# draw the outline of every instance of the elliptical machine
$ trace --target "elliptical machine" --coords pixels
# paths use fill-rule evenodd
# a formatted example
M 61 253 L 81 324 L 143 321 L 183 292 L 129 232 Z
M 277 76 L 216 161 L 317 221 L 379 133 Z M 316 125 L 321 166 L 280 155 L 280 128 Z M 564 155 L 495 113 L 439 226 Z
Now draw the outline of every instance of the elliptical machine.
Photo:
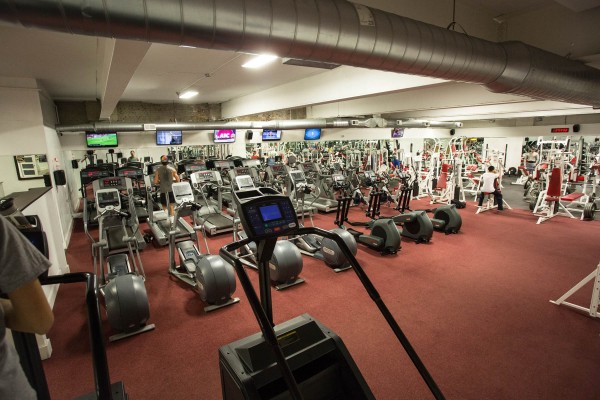
M 188 182 L 174 183 L 172 187 L 176 205 L 174 222 L 185 213 L 191 213 L 194 220 L 195 241 L 188 239 L 177 241 L 177 231 L 173 221 L 169 234 L 169 273 L 192 287 L 199 295 L 201 300 L 206 304 L 204 311 L 209 312 L 239 302 L 239 298 L 231 298 L 236 288 L 236 282 L 233 268 L 219 256 L 209 254 L 209 248 L 203 231 L 203 236 L 207 254 L 200 254 L 197 232 L 203 229 L 203 225 L 198 224 L 196 213 L 202 206 L 195 202 L 193 191 Z M 179 258 L 179 266 L 175 261 L 175 252 Z
M 308 255 L 323 261 L 337 273 L 352 267 L 335 242 L 317 235 L 311 234 L 293 237 L 292 241 L 302 254 Z M 302 219 L 302 226 L 304 226 L 305 195 L 311 192 L 310 185 L 307 181 L 303 172 L 299 170 L 290 171 L 290 178 L 294 187 L 295 192 L 299 195 L 300 200 L 299 209 L 296 209 L 297 215 L 300 215 Z M 330 232 L 335 232 L 342 238 L 354 256 L 357 251 L 356 241 L 353 236 L 341 228 L 335 228 Z M 312 211 L 310 211 L 309 215 L 312 225 Z M 308 207 L 313 207 L 311 203 Z M 315 198 L 313 196 L 313 203 Z
M 269 262 L 269 275 L 272 285 L 278 290 L 282 290 L 306 282 L 299 276 L 303 268 L 303 261 L 300 252 L 296 246 L 287 240 L 278 240 L 275 245 L 272 256 Z M 257 257 L 258 249 L 255 242 L 251 242 L 240 249 L 240 259 L 243 264 L 253 269 L 258 270 L 258 259 Z M 255 189 L 253 178 L 249 175 L 236 175 L 235 170 L 232 176 L 232 182 L 233 190 L 239 193 Z M 234 240 L 243 240 L 247 238 L 246 232 L 237 229 L 237 224 L 234 228 Z M 274 189 L 269 188 L 261 188 L 267 193 Z M 237 214 L 237 208 L 234 202 L 234 214 Z
M 122 211 L 120 196 L 117 188 L 101 189 L 96 192 L 96 209 L 98 213 L 95 218 L 98 222 L 100 239 L 96 242 L 88 230 L 86 221 L 84 221 L 84 230 L 92 242 L 92 249 L 94 269 L 94 274 L 99 277 L 96 290 L 104 296 L 107 317 L 111 328 L 122 333 L 108 337 L 111 342 L 155 329 L 155 324 L 147 324 L 149 317 L 149 306 L 147 294 L 144 282 L 145 276 L 135 236 L 127 234 L 126 221 L 130 216 L 129 212 Z M 109 242 L 107 238 L 108 228 L 105 223 L 105 219 L 109 217 L 120 217 L 123 235 L 127 253 L 120 253 L 114 254 L 109 247 Z
M 372 191 L 369 197 L 369 206 L 366 214 L 371 218 L 371 222 L 361 223 L 353 223 L 348 221 L 348 214 L 353 198 L 344 194 L 349 190 L 349 183 L 343 175 L 339 174 L 333 174 L 334 188 L 345 195 L 338 198 L 338 206 L 336 212 L 336 218 L 335 222 L 339 227 L 352 235 L 356 241 L 374 250 L 378 251 L 383 255 L 395 254 L 400 248 L 401 238 L 393 220 L 389 218 L 376 219 L 379 213 L 380 196 L 382 192 L 376 191 Z M 345 222 L 354 226 L 364 226 L 371 228 L 371 234 L 367 234 L 344 226 Z

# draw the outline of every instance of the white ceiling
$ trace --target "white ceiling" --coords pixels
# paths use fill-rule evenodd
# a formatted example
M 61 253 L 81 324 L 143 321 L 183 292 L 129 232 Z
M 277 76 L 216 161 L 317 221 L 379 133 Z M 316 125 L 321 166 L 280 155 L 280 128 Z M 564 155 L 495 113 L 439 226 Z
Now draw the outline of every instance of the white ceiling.
M 162 103 L 180 101 L 175 94 L 189 88 L 196 88 L 201 94 L 186 103 L 222 103 L 252 95 L 301 80 L 310 85 L 310 78 L 328 71 L 320 69 L 286 65 L 276 62 L 262 70 L 241 69 L 241 64 L 249 58 L 248 54 L 156 44 L 140 50 L 129 60 L 122 61 L 128 55 L 112 55 L 112 65 L 106 51 L 110 39 L 81 36 L 0 24 L 0 77 L 24 77 L 35 78 L 54 100 L 88 100 L 103 99 L 109 90 L 116 100 Z M 590 7 L 600 6 L 600 0 L 457 0 L 455 19 L 469 34 L 489 40 L 519 40 L 562 55 L 567 51 L 579 58 L 597 61 L 600 53 L 600 33 L 596 30 L 582 35 L 581 27 L 589 25 L 575 23 L 573 27 L 559 27 L 560 21 L 537 21 L 538 12 L 544 11 L 545 19 L 549 15 L 566 15 L 571 25 L 580 19 L 585 22 L 590 16 Z M 361 3 L 440 26 L 446 27 L 452 20 L 453 0 L 426 0 L 362 0 Z M 563 36 L 570 47 L 566 49 L 555 41 L 543 42 L 539 29 L 556 30 L 557 26 L 565 32 Z M 501 30 L 494 18 L 503 15 L 502 21 L 508 21 L 507 29 Z M 412 111 L 409 103 L 395 109 L 396 114 Z M 128 77 L 121 88 L 110 79 Z M 447 105 L 447 109 L 461 115 L 470 113 Z M 531 37 L 524 33 L 523 24 L 531 26 Z M 127 75 L 122 64 L 129 64 L 132 73 Z M 600 16 L 600 8 L 593 8 L 591 14 Z M 462 104 L 460 108 L 467 108 L 469 104 Z M 108 75 L 108 86 L 103 81 Z M 315 97 L 314 104 L 322 103 Z M 377 97 L 376 93 L 365 97 Z M 479 106 L 476 98 L 472 103 Z M 516 23 L 510 25 L 511 17 Z M 572 41 L 568 36 L 573 31 Z M 583 108 L 582 113 L 591 111 Z

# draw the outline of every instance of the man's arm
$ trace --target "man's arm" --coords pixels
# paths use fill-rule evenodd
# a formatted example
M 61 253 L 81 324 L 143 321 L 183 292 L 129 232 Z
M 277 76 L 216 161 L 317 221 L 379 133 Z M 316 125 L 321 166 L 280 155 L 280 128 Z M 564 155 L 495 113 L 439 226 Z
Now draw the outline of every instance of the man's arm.
M 48 332 L 54 321 L 54 316 L 39 282 L 36 278 L 16 289 L 12 292 L 8 294 L 9 299 L 1 299 L 0 303 L 4 311 L 5 316 L 6 326 L 11 329 L 23 332 L 30 332 L 40 334 L 44 334 Z
M 180 182 L 180 178 L 176 171 L 174 170 L 172 170 L 172 172 L 173 178 L 175 182 Z
M 153 181 L 154 185 L 158 185 L 159 183 L 159 177 L 158 170 L 156 170 L 154 174 L 154 178 Z

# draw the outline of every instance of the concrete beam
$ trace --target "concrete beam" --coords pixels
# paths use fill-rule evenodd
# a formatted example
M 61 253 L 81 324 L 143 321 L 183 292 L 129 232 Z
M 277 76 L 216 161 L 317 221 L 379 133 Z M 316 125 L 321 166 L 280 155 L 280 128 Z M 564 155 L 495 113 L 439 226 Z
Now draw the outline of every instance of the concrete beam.
M 105 39 L 103 44 L 99 48 L 100 63 L 99 68 L 98 91 L 100 95 L 101 106 L 100 119 L 102 120 L 109 119 L 137 68 L 145 56 L 151 44 L 146 42 L 123 40 Z

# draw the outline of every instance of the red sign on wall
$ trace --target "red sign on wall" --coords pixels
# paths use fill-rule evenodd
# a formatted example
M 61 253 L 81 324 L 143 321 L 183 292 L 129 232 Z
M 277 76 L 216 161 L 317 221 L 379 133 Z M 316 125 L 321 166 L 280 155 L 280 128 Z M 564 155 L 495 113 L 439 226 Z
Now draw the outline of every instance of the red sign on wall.
M 570 130 L 570 128 L 566 127 L 564 128 L 551 128 L 551 133 L 568 133 Z

